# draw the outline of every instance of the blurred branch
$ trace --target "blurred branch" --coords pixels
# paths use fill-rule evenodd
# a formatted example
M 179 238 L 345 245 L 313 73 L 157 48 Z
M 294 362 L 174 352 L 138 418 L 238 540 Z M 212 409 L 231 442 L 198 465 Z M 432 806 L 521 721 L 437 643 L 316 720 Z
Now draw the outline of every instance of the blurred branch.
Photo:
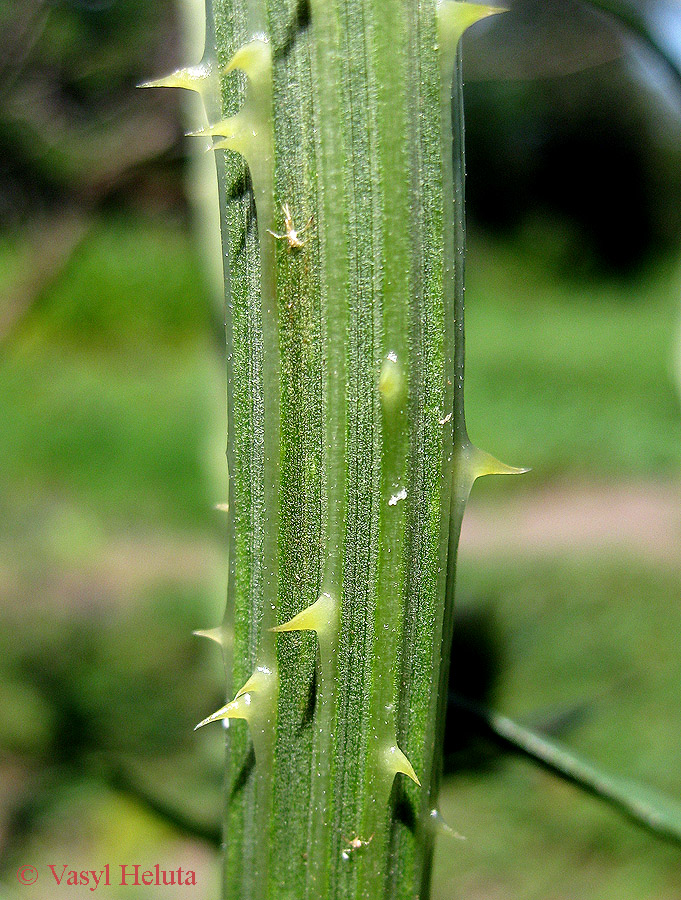
M 29 775 L 19 797 L 8 816 L 0 835 L 0 876 L 11 871 L 33 836 L 39 833 L 41 822 L 49 816 L 71 789 L 82 783 L 83 775 L 92 775 L 114 792 L 125 795 L 184 835 L 203 841 L 218 849 L 222 843 L 221 829 L 218 822 L 199 821 L 177 805 L 159 796 L 133 776 L 123 764 L 115 764 L 99 756 L 94 764 L 90 759 L 86 764 L 81 757 L 74 765 L 58 766 L 48 766 Z
M 50 813 L 58 801 L 60 794 L 72 784 L 70 777 L 58 766 L 30 773 L 18 801 L 13 805 L 4 825 L 0 839 L 0 877 L 12 870 L 31 837 L 37 829 L 38 823 Z
M 95 23 L 85 12 L 51 16 L 54 6 L 44 0 L 15 0 L 3 8 L 0 35 L 0 126 L 11 154 L 9 171 L 20 173 L 17 180 L 32 186 L 17 204 L 19 220 L 31 220 L 31 207 L 20 204 L 35 191 L 35 184 L 45 183 L 61 202 L 58 212 L 45 214 L 30 224 L 24 245 L 28 258 L 21 272 L 5 289 L 0 315 L 0 340 L 8 337 L 58 277 L 98 216 L 99 209 L 115 192 L 123 191 L 140 178 L 139 167 L 159 158 L 175 145 L 179 136 L 176 108 L 138 96 L 132 87 L 140 59 L 134 57 L 148 47 L 148 42 L 140 39 L 142 25 L 136 24 L 116 36 L 116 42 L 102 42 L 122 61 L 123 72 L 99 62 L 90 85 L 82 75 L 94 51 L 90 45 L 82 55 L 73 36 Z M 108 82 L 105 73 L 113 73 Z
M 450 705 L 473 717 L 487 735 L 507 747 L 528 757 L 564 779 L 604 800 L 625 814 L 635 822 L 651 831 L 676 843 L 681 843 L 681 804 L 676 800 L 637 781 L 612 775 L 579 756 L 563 745 L 506 717 L 456 695 L 449 694 Z
M 5 339 L 14 329 L 50 285 L 56 281 L 76 249 L 90 229 L 92 222 L 90 214 L 81 207 L 75 206 L 47 220 L 43 219 L 33 226 L 28 241 L 28 254 L 31 260 L 31 267 L 22 267 L 21 273 L 5 292 L 3 304 L 0 308 L 0 340 Z

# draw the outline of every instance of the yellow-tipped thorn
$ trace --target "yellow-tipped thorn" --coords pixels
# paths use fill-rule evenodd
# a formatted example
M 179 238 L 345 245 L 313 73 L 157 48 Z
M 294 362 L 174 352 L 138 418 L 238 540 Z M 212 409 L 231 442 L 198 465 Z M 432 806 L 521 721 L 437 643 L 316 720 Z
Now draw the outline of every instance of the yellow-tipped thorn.
M 395 774 L 401 773 L 407 776 L 419 786 L 422 786 L 413 767 L 407 757 L 397 745 L 390 745 L 384 752 L 384 757 L 387 767 Z
M 227 139 L 235 139 L 243 132 L 245 127 L 244 120 L 241 114 L 239 113 L 213 124 L 193 131 L 186 132 L 186 136 L 191 137 L 221 137 Z
M 227 719 L 249 719 L 251 715 L 249 708 L 252 702 L 252 698 L 250 693 L 244 693 L 202 721 L 195 727 L 195 731 L 202 727 L 215 721 Z
M 458 840 L 466 840 L 466 837 L 455 831 L 445 820 L 439 810 L 433 809 L 430 814 L 430 819 L 432 826 L 436 832 L 445 835 L 450 838 Z
M 275 627 L 270 630 L 276 632 L 309 631 L 324 632 L 335 624 L 337 608 L 336 600 L 329 594 L 323 592 L 317 601 L 299 613 L 287 622 Z
M 271 670 L 263 666 L 264 667 L 257 667 L 247 681 L 237 692 L 235 696 L 235 701 L 246 694 L 265 692 L 269 685 L 273 674 Z
M 139 84 L 138 87 L 143 88 L 169 87 L 182 88 L 195 91 L 201 93 L 204 91 L 206 83 L 210 76 L 210 71 L 206 66 L 198 65 L 177 70 L 169 75 L 161 78 L 152 80 Z
M 527 473 L 531 469 L 524 467 L 516 467 L 510 466 L 498 460 L 490 454 L 473 446 L 470 458 L 471 473 L 474 479 L 480 477 L 493 474 L 506 475 L 517 475 Z
M 198 630 L 192 631 L 193 635 L 206 638 L 222 646 L 224 642 L 223 635 L 223 630 L 221 626 L 216 627 L 216 628 L 204 630 Z
M 264 71 L 269 72 L 271 65 L 271 47 L 265 38 L 256 38 L 238 49 L 224 69 L 225 74 L 237 69 L 242 71 L 253 80 L 257 79 Z

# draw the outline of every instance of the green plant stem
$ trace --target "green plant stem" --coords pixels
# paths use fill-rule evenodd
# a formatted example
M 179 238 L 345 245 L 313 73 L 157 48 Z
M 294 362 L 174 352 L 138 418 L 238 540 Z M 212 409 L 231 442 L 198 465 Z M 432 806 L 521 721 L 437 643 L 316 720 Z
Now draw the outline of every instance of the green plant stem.
M 462 156 L 459 147 L 452 163 L 451 78 L 460 31 L 480 15 L 468 5 L 407 0 L 310 0 L 309 9 L 294 0 L 215 0 L 217 54 L 222 74 L 223 118 L 208 130 L 225 159 L 223 233 L 230 266 L 228 310 L 230 579 L 224 635 L 233 640 L 235 699 L 207 720 L 228 719 L 225 894 L 231 900 L 329 898 L 365 900 L 426 897 L 439 764 L 435 749 L 442 710 L 436 688 L 446 676 L 454 554 L 466 493 L 476 473 L 463 419 L 462 266 L 463 257 Z

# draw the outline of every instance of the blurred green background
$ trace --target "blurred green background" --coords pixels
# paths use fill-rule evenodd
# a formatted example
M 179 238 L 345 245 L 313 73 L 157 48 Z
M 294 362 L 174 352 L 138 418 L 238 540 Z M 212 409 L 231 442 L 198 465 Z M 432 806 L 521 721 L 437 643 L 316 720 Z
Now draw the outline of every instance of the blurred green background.
M 187 195 L 191 164 L 178 91 L 136 91 L 135 85 L 184 61 L 179 11 L 163 0 L 0 0 L 0 473 L 0 595 L 0 897 L 53 898 L 66 892 L 46 876 L 48 863 L 80 869 L 134 863 L 196 870 L 197 888 L 156 890 L 156 896 L 217 897 L 219 890 L 220 729 L 192 733 L 193 725 L 222 702 L 219 652 L 190 634 L 220 621 L 226 580 L 224 515 L 213 507 L 225 499 L 225 401 L 220 310 Z M 681 432 L 677 336 L 681 295 L 681 87 L 645 41 L 623 40 L 618 29 L 581 27 L 567 3 L 556 25 L 505 26 L 503 51 L 488 60 L 494 78 L 466 84 L 468 155 L 467 407 L 471 438 L 510 463 L 533 466 L 524 479 L 485 480 L 475 488 L 462 535 L 459 620 L 453 658 L 452 690 L 541 728 L 609 770 L 681 796 Z M 681 849 L 655 838 L 602 803 L 475 733 L 453 713 L 448 724 L 443 813 L 465 840 L 440 846 L 434 884 L 434 900 L 680 900 Z M 19 885 L 15 870 L 24 864 L 38 867 L 40 891 Z M 109 897 L 146 897 L 152 888 L 111 888 Z M 486 66 L 484 36 L 479 41 L 480 70 Z M 68 897 L 91 896 L 83 887 L 68 889 Z

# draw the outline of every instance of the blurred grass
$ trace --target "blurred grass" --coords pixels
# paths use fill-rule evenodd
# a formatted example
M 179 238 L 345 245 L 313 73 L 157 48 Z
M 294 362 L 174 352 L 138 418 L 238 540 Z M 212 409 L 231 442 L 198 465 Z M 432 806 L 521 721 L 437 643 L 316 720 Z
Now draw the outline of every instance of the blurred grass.
M 565 473 L 593 478 L 677 474 L 681 469 L 681 418 L 673 370 L 681 301 L 681 271 L 676 261 L 667 261 L 633 282 L 582 282 L 557 277 L 537 253 L 537 244 L 529 234 L 515 244 L 487 246 L 472 240 L 467 267 L 467 342 L 466 399 L 469 430 L 473 440 L 510 463 L 533 467 L 533 482 Z
M 11 476 L 7 489 L 22 496 L 60 494 L 76 498 L 101 518 L 154 525 L 193 527 L 207 522 L 215 490 L 208 475 L 207 433 L 223 423 L 218 357 L 212 351 L 211 318 L 201 268 L 181 226 L 150 220 L 113 219 L 97 227 L 76 253 L 56 285 L 35 303 L 0 360 L 0 418 L 4 424 L 0 453 L 0 468 Z M 11 257 L 21 249 L 0 247 L 0 273 L 11 269 Z
M 123 520 L 149 526 L 159 522 L 191 528 L 206 520 L 212 498 L 206 477 L 205 432 L 211 414 L 207 389 L 214 371 L 207 360 L 182 350 L 174 354 L 150 351 L 143 365 L 119 359 L 93 360 L 52 347 L 41 352 L 2 361 L 0 370 L 3 388 L 0 400 L 0 416 L 6 424 L 0 448 L 0 465 L 6 473 L 21 468 L 12 487 L 22 497 L 55 494 L 75 498 L 100 518 Z
M 107 787 L 107 766 L 124 762 L 144 784 L 169 760 L 179 780 L 182 807 L 216 816 L 219 808 L 220 732 L 195 738 L 192 726 L 222 699 L 219 654 L 190 635 L 193 628 L 215 625 L 221 613 L 226 575 L 222 548 L 224 525 L 212 506 L 226 497 L 224 388 L 210 307 L 199 260 L 181 221 L 120 216 L 101 221 L 81 244 L 54 285 L 38 298 L 5 342 L 0 357 L 0 469 L 3 473 L 0 587 L 4 597 L 0 655 L 0 746 L 11 763 L 3 772 L 0 813 L 7 867 L 12 860 L 46 866 L 58 854 L 89 867 L 106 862 L 168 863 L 168 869 L 192 858 L 200 872 L 196 897 L 214 897 L 217 871 L 212 850 L 178 837 L 140 802 Z M 5 238 L 0 246 L 0 289 L 31 263 L 19 238 Z M 163 781 L 159 795 L 176 803 L 176 788 Z M 65 832 L 64 821 L 79 823 Z
M 181 771 L 173 792 L 189 805 L 206 792 L 206 760 L 220 753 L 218 731 L 196 741 L 189 728 L 220 701 L 217 650 L 194 643 L 189 630 L 216 624 L 224 590 L 223 526 L 211 506 L 226 497 L 224 387 L 209 296 L 195 252 L 180 221 L 118 216 L 101 222 L 79 248 L 59 280 L 36 302 L 0 354 L 0 399 L 3 545 L 0 549 L 0 588 L 9 599 L 2 612 L 0 742 L 17 767 L 0 796 L 0 811 L 53 760 L 76 721 L 79 759 L 114 749 L 138 760 L 143 775 Z M 578 286 L 556 278 L 524 242 L 491 247 L 473 239 L 468 268 L 467 406 L 471 437 L 510 463 L 533 465 L 532 478 L 497 483 L 495 491 L 524 490 L 553 478 L 677 477 L 681 460 L 681 421 L 671 370 L 679 297 L 676 265 L 664 264 L 636 283 Z M 461 596 L 492 609 L 503 649 L 497 708 L 519 718 L 586 703 L 587 719 L 562 740 L 621 774 L 639 777 L 680 796 L 678 762 L 681 728 L 681 664 L 679 655 L 681 567 L 597 559 L 464 561 L 461 568 Z M 443 809 L 449 820 L 469 841 L 440 849 L 435 900 L 512 900 L 679 900 L 678 855 L 599 804 L 522 761 L 492 762 L 489 771 L 462 770 L 447 781 Z M 137 804 L 117 798 L 89 773 L 80 787 L 72 770 L 52 808 L 37 820 L 30 842 L 39 859 L 71 853 L 85 864 L 111 860 L 136 842 L 147 855 L 168 842 L 169 831 Z M 19 238 L 0 241 L 0 288 L 28 264 Z M 211 897 L 215 865 L 193 845 L 206 873 L 200 896 Z M 60 823 L 76 817 L 83 827 L 69 838 Z
M 138 356 L 140 365 L 149 354 L 161 350 L 186 348 L 195 352 L 205 345 L 210 319 L 202 268 L 180 222 L 120 215 L 100 221 L 73 256 L 63 274 L 25 322 L 21 343 L 25 351 L 45 349 L 55 345 L 90 355 L 98 353 L 113 361 L 119 355 L 129 364 L 132 357 Z

